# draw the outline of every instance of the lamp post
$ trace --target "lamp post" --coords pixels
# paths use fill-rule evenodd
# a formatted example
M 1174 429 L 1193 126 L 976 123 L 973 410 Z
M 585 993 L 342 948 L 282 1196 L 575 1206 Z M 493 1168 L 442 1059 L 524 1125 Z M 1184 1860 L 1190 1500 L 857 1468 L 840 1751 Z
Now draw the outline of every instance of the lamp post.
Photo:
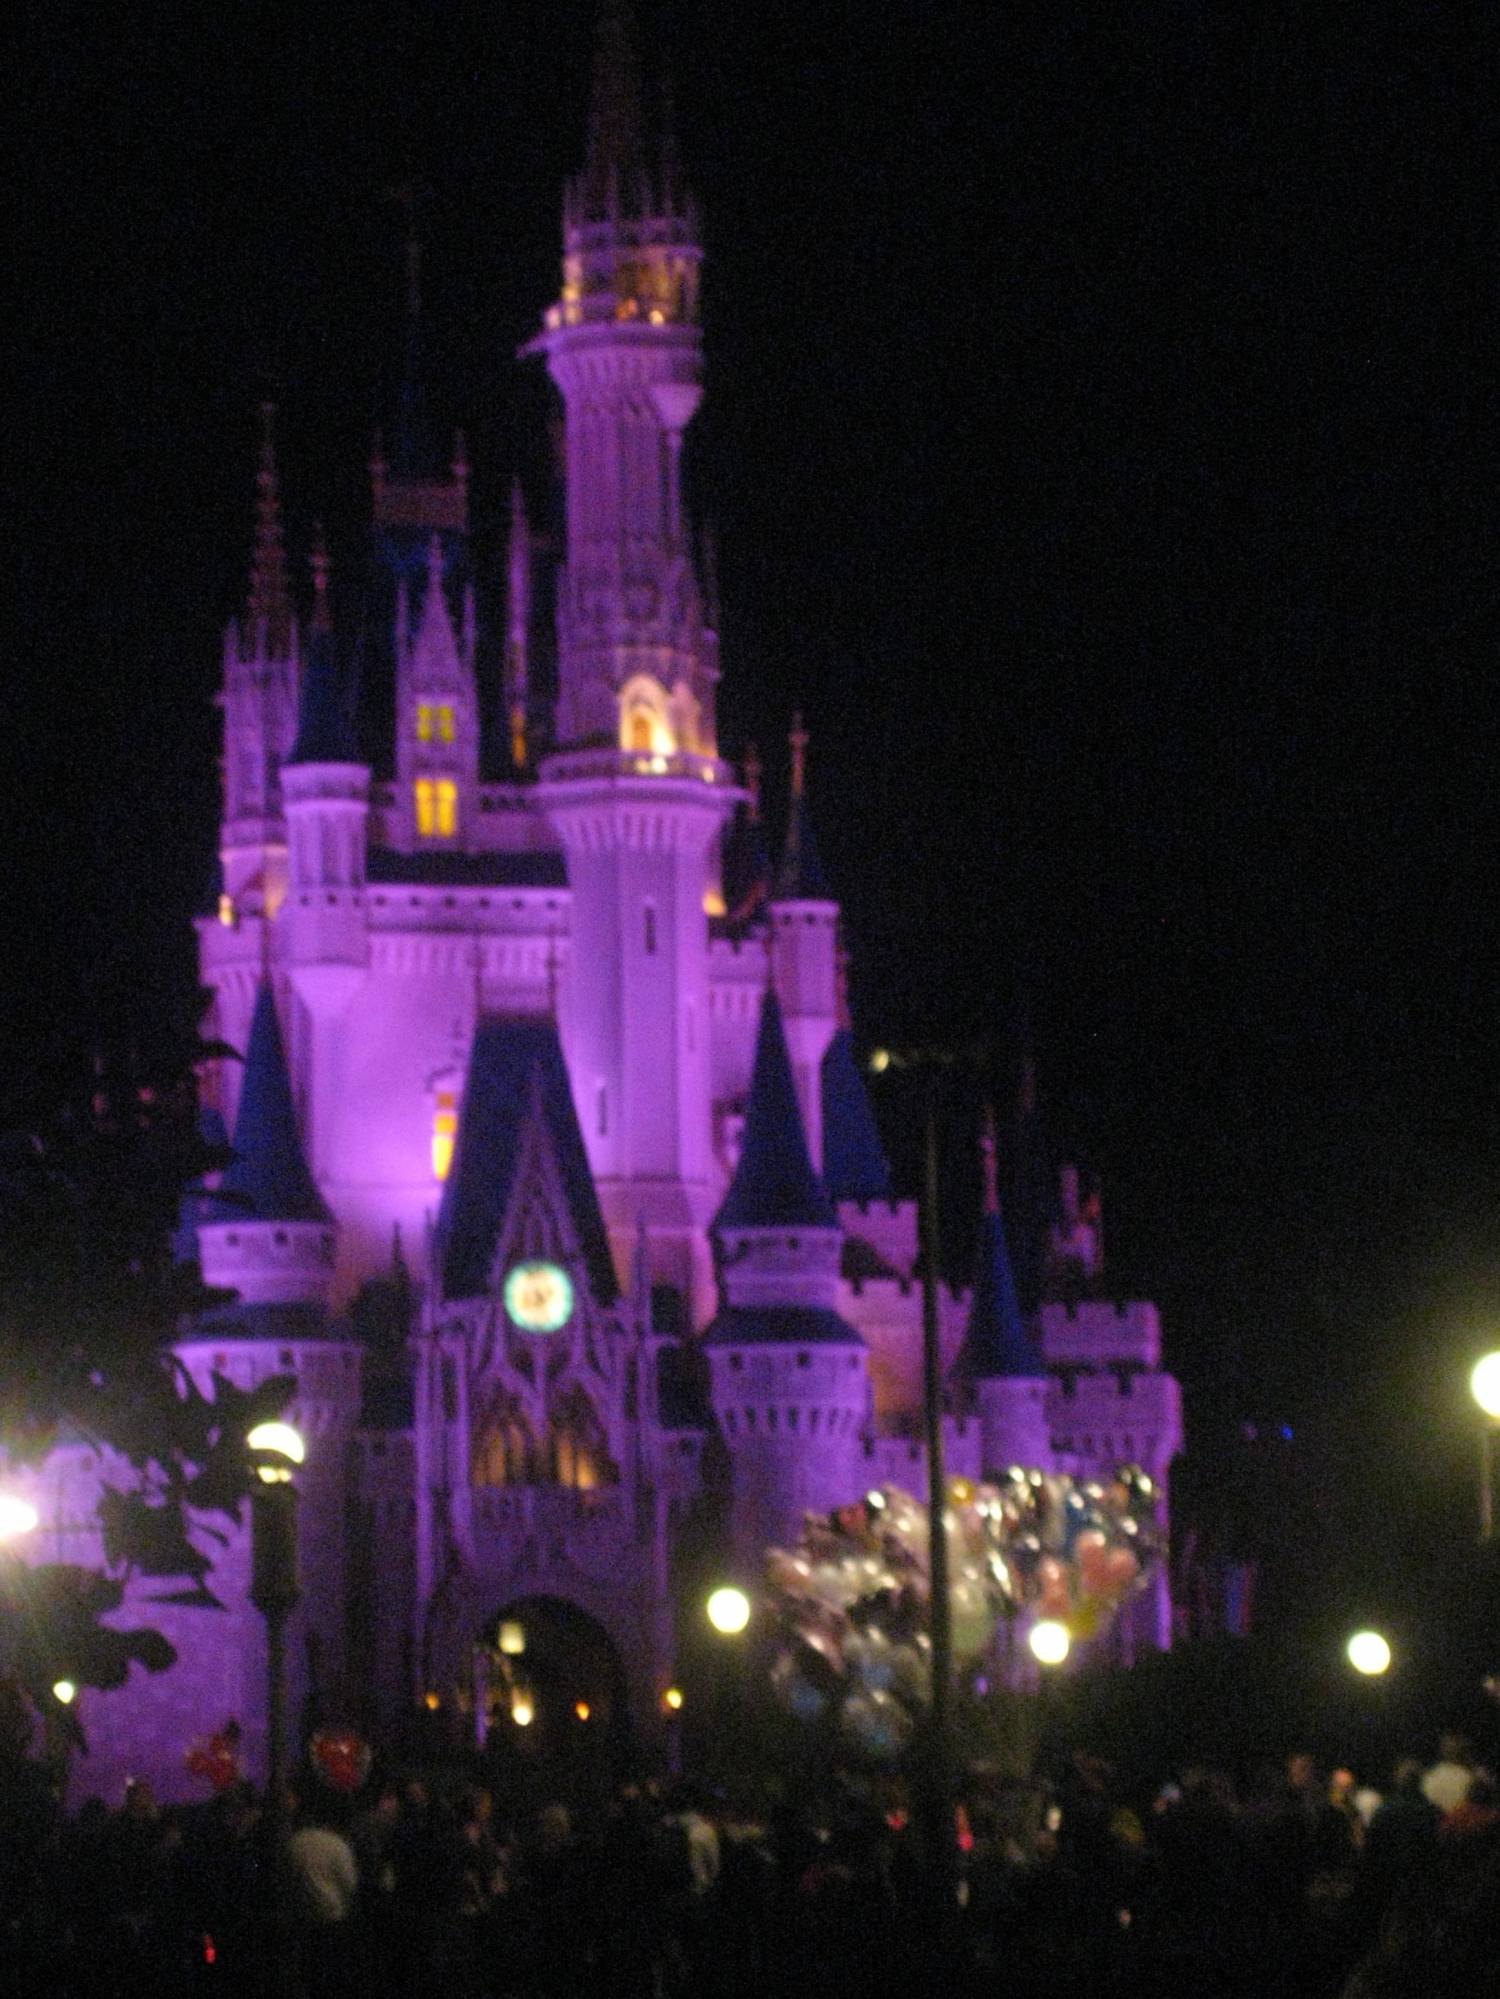
M 1495 1535 L 1495 1513 L 1496 1439 L 1500 1432 L 1500 1349 L 1484 1355 L 1475 1365 L 1470 1376 L 1470 1389 L 1475 1402 L 1486 1420 L 1481 1435 L 1480 1472 L 1480 1532 L 1482 1541 L 1490 1541 Z
M 300 1598 L 297 1556 L 297 1493 L 293 1470 L 305 1460 L 305 1446 L 299 1433 L 286 1423 L 263 1423 L 251 1431 L 246 1440 L 259 1481 L 251 1496 L 252 1574 L 250 1600 L 265 1622 L 267 1650 L 266 1733 L 267 1810 L 274 1827 L 284 1814 L 287 1772 L 286 1743 L 285 1624 Z

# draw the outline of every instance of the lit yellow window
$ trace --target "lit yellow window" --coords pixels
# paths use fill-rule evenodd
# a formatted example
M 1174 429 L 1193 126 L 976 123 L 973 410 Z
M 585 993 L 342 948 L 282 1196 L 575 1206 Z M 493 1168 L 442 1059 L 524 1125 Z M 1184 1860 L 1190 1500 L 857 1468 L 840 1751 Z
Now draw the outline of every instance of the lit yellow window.
M 451 703 L 418 703 L 416 714 L 416 734 L 419 741 L 425 743 L 436 741 L 452 744 L 456 736 L 455 714 Z
M 446 1180 L 451 1169 L 456 1139 L 458 1120 L 455 1095 L 450 1091 L 436 1092 L 432 1129 L 431 1152 L 434 1177 L 440 1182 Z
M 414 781 L 414 797 L 416 829 L 420 837 L 453 838 L 457 832 L 457 785 L 453 779 L 421 777 Z

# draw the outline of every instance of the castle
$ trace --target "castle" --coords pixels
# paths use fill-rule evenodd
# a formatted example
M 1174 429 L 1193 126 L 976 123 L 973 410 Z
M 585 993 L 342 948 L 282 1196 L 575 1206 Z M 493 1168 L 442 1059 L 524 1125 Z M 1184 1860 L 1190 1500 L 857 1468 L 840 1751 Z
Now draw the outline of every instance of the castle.
M 293 1652 L 299 1702 L 314 1716 L 358 1686 L 360 1720 L 375 1728 L 424 1705 L 468 1732 L 599 1719 L 602 1701 L 649 1733 L 677 1666 L 687 1550 L 747 1577 L 765 1545 L 793 1537 L 804 1509 L 829 1509 L 886 1480 L 921 1491 L 921 1309 L 915 1205 L 894 1198 L 842 997 L 839 906 L 819 861 L 795 727 L 790 815 L 774 868 L 762 840 L 755 771 L 725 761 L 716 735 L 717 607 L 681 492 L 682 444 L 702 395 L 698 220 L 670 153 L 648 143 L 619 10 L 604 9 L 583 166 L 564 197 L 562 282 L 523 364 L 546 366 L 564 411 L 565 542 L 551 566 L 516 488 L 504 575 L 484 574 L 471 547 L 466 453 L 434 447 L 414 362 L 373 467 L 368 565 L 356 616 L 335 615 L 327 557 L 315 549 L 308 598 L 292 587 L 270 430 L 262 450 L 251 589 L 223 647 L 222 894 L 198 926 L 211 1033 L 245 1054 L 214 1066 L 205 1094 L 235 1153 L 219 1184 L 190 1203 L 187 1247 L 230 1300 L 183 1330 L 178 1355 L 197 1381 L 297 1375 L 303 1598 Z M 1019 1305 L 990 1150 L 975 1282 L 939 1294 L 952 1474 L 1023 1461 L 1086 1474 L 1132 1459 L 1163 1481 L 1182 1439 L 1178 1387 L 1162 1370 L 1156 1309 L 1108 1297 L 1096 1216 L 1064 1173 L 1040 1301 Z M 262 1630 L 245 1600 L 248 1550 L 231 1536 L 211 1579 L 227 1611 L 153 1610 L 182 1655 L 168 1675 L 83 1699 L 90 1789 L 149 1768 L 168 1795 L 190 1793 L 183 1750 L 232 1714 L 256 1769 L 264 1711 Z M 90 1453 L 76 1453 L 39 1500 L 61 1548 L 88 1560 Z M 1120 1644 L 1169 1642 L 1162 1589 L 1137 1604 Z

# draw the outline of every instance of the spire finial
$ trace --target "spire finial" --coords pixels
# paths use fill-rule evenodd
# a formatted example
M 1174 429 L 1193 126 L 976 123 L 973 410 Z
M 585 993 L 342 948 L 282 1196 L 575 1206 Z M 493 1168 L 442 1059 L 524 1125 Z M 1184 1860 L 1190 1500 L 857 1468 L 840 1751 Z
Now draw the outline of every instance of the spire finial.
M 290 638 L 291 611 L 287 583 L 275 439 L 276 406 L 270 400 L 260 406 L 261 439 L 256 482 L 256 528 L 247 604 L 247 626 L 252 633 L 264 627 L 268 647 L 279 652 L 285 650 Z
M 998 1216 L 1000 1211 L 998 1183 L 998 1153 L 996 1120 L 993 1105 L 986 1102 L 983 1113 L 979 1142 L 983 1180 L 983 1211 L 989 1215 Z
M 789 738 L 791 754 L 791 796 L 794 803 L 799 802 L 804 794 L 806 753 L 810 738 L 804 724 L 801 708 L 794 711 Z
M 763 768 L 757 745 L 752 742 L 747 745 L 744 760 L 744 781 L 749 800 L 748 811 L 752 823 L 758 822 L 760 815 L 760 796 Z
M 312 578 L 314 598 L 311 629 L 316 632 L 326 633 L 331 631 L 332 623 L 329 601 L 330 558 L 322 522 L 315 522 L 309 561 Z

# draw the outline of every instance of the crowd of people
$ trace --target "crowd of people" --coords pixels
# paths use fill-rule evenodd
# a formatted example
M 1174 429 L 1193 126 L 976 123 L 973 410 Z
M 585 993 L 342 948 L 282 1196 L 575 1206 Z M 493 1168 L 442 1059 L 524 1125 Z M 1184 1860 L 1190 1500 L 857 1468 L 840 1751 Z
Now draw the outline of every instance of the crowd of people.
M 633 1785 L 588 1812 L 550 1801 L 514 1817 L 472 1772 L 378 1773 L 351 1796 L 309 1782 L 274 1819 L 244 1783 L 192 1808 L 161 1808 L 141 1783 L 113 1810 L 96 1801 L 67 1816 L 43 1784 L 11 1785 L 0 1854 L 0 1982 L 7 1992 L 112 1999 L 148 1992 L 160 1999 L 367 1999 L 432 1992 L 450 1999 L 690 1999 L 746 1999 L 832 1988 L 905 1999 L 934 1987 L 1026 1999 L 1172 1993 L 1383 1999 L 1500 1991 L 1500 1809 L 1494 1783 L 1460 1739 L 1446 1738 L 1435 1761 L 1399 1763 L 1383 1793 L 1302 1754 L 1264 1766 L 1239 1786 L 1215 1769 L 1189 1770 L 1150 1795 L 1132 1797 L 1105 1763 L 1077 1751 L 1026 1778 L 971 1772 L 955 1812 L 956 1879 L 937 1893 L 920 1824 L 896 1778 L 842 1778 L 800 1799 Z

